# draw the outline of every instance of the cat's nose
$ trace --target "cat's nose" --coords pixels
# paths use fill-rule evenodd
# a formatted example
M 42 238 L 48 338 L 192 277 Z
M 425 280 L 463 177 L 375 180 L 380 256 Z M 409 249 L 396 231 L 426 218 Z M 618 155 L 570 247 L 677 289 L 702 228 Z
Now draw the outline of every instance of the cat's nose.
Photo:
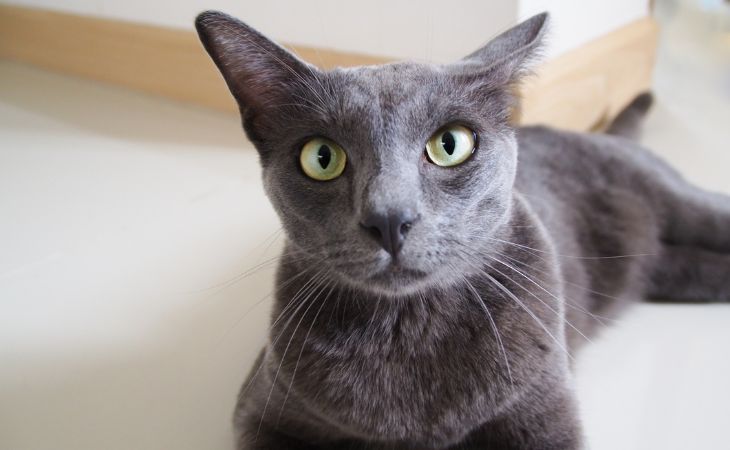
M 359 224 L 374 238 L 379 242 L 386 251 L 394 257 L 396 257 L 401 248 L 406 237 L 415 219 L 414 216 L 406 212 L 397 212 L 386 215 L 380 214 L 370 214 Z

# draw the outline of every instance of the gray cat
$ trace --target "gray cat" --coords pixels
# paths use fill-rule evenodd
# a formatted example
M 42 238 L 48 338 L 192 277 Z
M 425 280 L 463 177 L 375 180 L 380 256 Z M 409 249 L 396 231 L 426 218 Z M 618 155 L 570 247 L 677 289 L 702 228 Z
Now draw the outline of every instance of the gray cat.
M 700 190 L 684 181 L 679 174 L 625 136 L 634 133 L 639 116 L 649 107 L 650 97 L 640 96 L 615 122 L 607 135 L 570 133 L 543 127 L 515 128 L 511 120 L 518 103 L 513 91 L 539 50 L 548 15 L 540 14 L 505 32 L 463 60 L 447 65 L 400 63 L 323 72 L 302 61 L 241 22 L 215 11 L 199 15 L 196 25 L 201 38 L 239 104 L 245 131 L 259 151 L 266 191 L 284 226 L 288 240 L 279 266 L 270 339 L 243 387 L 234 417 L 239 449 L 577 449 L 583 446 L 570 372 L 573 353 L 600 325 L 633 299 L 730 300 L 730 199 Z

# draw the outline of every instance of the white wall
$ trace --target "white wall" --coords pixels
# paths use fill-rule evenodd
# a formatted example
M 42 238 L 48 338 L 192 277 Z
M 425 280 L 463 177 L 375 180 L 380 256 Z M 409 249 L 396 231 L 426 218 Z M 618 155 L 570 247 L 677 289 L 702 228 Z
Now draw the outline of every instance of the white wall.
M 548 54 L 559 54 L 598 37 L 636 19 L 649 15 L 649 2 L 645 0 L 520 0 L 518 11 L 519 20 L 525 19 L 537 13 L 547 10 L 551 12 L 552 18 L 552 31 L 548 44 Z
M 469 53 L 484 42 L 497 31 L 509 26 L 517 19 L 517 3 L 501 0 L 423 0 L 418 2 L 403 0 L 336 1 L 328 0 L 155 0 L 17 0 L 13 3 L 182 28 L 191 28 L 195 15 L 206 9 L 217 9 L 235 16 L 276 39 L 287 42 L 387 56 L 438 61 L 447 61 Z
M 555 18 L 549 54 L 555 54 L 576 46 L 647 13 L 648 0 L 419 0 L 399 0 L 338 1 L 330 0 L 155 0 L 11 0 L 11 3 L 181 28 L 191 28 L 194 16 L 204 9 L 218 9 L 238 17 L 265 33 L 281 41 L 386 56 L 442 62 L 453 60 L 469 53 L 500 31 L 522 19 L 544 10 L 550 10 Z

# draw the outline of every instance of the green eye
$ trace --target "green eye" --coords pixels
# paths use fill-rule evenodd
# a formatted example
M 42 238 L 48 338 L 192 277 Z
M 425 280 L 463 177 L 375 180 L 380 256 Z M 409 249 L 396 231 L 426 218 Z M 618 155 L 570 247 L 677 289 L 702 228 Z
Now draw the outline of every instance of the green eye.
M 449 125 L 436 132 L 429 140 L 426 145 L 426 152 L 428 157 L 431 162 L 437 165 L 446 167 L 455 166 L 462 163 L 470 157 L 474 150 L 476 145 L 474 132 L 466 127 L 459 125 Z
M 321 181 L 327 181 L 338 177 L 343 173 L 346 162 L 346 155 L 343 149 L 337 144 L 325 138 L 314 138 L 305 143 L 300 154 L 300 163 L 302 168 L 306 175 L 313 179 Z

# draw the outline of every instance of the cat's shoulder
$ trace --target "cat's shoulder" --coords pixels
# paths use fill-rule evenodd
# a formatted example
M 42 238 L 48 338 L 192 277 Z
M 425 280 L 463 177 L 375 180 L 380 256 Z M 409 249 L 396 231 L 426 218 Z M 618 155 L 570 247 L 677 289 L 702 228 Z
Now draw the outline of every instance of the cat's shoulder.
M 517 139 L 520 147 L 538 147 L 555 150 L 564 149 L 589 149 L 605 148 L 611 150 L 616 148 L 633 147 L 637 145 L 634 141 L 623 137 L 600 133 L 580 132 L 559 129 L 544 125 L 528 126 L 517 128 Z
M 645 153 L 644 149 L 636 142 L 628 138 L 600 133 L 590 133 L 556 129 L 548 126 L 539 125 L 518 128 L 516 133 L 519 149 L 520 159 L 538 159 L 547 158 L 554 160 L 568 159 L 572 163 L 581 160 L 602 160 L 606 158 L 613 160 L 622 159 L 633 160 L 637 154 Z
M 622 180 L 629 174 L 644 177 L 659 173 L 667 174 L 674 171 L 660 161 L 657 156 L 634 140 L 626 137 L 600 133 L 587 133 L 561 130 L 545 126 L 530 126 L 517 129 L 518 153 L 518 184 L 527 186 L 548 178 L 568 180 L 589 185 L 612 183 Z

